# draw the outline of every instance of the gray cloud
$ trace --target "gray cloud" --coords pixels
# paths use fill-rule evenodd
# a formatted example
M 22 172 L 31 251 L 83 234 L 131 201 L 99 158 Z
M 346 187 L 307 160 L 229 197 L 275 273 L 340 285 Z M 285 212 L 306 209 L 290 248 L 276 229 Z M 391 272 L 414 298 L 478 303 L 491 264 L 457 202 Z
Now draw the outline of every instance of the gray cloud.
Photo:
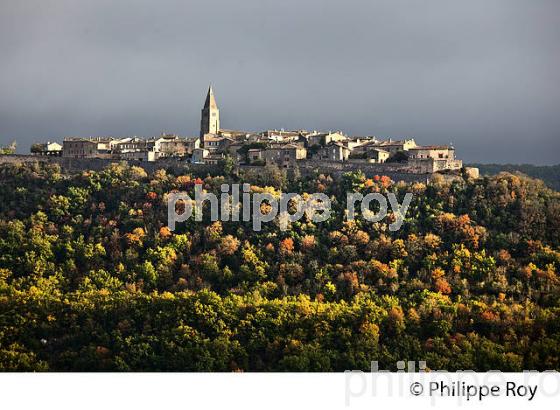
M 270 128 L 340 129 L 354 135 L 414 136 L 419 143 L 454 143 L 460 156 L 467 161 L 557 163 L 560 150 L 560 41 L 560 2 L 553 0 L 420 0 L 416 1 L 394 0 L 245 0 L 163 1 L 119 0 L 1 0 L 0 8 L 0 144 L 16 138 L 25 152 L 31 142 L 71 135 L 155 135 L 162 131 L 173 131 L 185 135 L 197 135 L 200 111 L 208 82 L 213 81 L 225 128 L 260 130 Z

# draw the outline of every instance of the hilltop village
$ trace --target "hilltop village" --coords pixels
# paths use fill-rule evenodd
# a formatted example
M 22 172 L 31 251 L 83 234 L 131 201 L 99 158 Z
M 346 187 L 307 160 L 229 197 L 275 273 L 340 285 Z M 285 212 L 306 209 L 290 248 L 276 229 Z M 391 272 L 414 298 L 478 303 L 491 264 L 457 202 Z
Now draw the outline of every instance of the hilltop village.
M 52 142 L 32 144 L 31 153 L 38 156 L 57 156 L 73 159 L 90 159 L 94 158 L 140 162 L 151 162 L 174 159 L 192 164 L 219 164 L 229 159 L 239 166 L 275 166 L 285 169 L 310 168 L 318 163 L 323 167 L 332 166 L 341 171 L 359 168 L 371 171 L 380 170 L 413 174 L 456 173 L 463 168 L 462 161 L 455 158 L 455 148 L 450 145 L 418 145 L 413 138 L 381 140 L 373 136 L 349 136 L 339 131 L 324 132 L 300 130 L 269 130 L 258 132 L 224 129 L 220 125 L 220 113 L 213 90 L 210 85 L 202 110 L 199 137 L 186 137 L 165 133 L 153 138 L 125 137 L 66 137 L 62 143 Z M 475 177 L 477 169 L 465 170 Z

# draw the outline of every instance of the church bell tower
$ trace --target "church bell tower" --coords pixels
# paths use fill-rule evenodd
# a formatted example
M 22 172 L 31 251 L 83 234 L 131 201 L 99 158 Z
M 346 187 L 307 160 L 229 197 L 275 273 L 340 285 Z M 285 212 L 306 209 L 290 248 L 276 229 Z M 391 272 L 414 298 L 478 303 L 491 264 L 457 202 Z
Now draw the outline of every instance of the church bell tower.
M 219 110 L 217 106 L 213 91 L 212 86 L 210 86 L 207 94 L 204 106 L 201 112 L 201 120 L 200 135 L 201 139 L 205 134 L 217 134 L 220 129 Z

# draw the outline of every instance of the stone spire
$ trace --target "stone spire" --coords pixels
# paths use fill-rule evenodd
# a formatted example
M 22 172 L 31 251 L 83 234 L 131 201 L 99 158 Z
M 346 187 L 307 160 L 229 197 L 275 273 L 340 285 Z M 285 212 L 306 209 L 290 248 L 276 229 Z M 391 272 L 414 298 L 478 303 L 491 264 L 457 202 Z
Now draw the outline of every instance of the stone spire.
M 206 134 L 217 134 L 220 129 L 219 114 L 219 110 L 217 106 L 212 86 L 210 84 L 204 105 L 201 114 L 201 118 L 200 137 L 202 138 Z
M 206 109 L 208 108 L 217 109 L 217 106 L 213 90 L 212 86 L 210 84 L 208 91 L 204 106 L 203 108 Z

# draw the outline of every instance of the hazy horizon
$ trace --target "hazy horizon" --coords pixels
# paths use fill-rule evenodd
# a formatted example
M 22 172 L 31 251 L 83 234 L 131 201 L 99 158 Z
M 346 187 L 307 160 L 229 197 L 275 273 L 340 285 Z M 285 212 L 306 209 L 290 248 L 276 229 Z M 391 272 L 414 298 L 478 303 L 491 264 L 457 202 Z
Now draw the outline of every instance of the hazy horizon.
M 32 142 L 54 140 L 73 135 L 154 136 L 166 131 L 188 136 L 198 134 L 201 109 L 210 81 L 214 87 L 223 128 L 256 131 L 276 129 L 340 130 L 350 135 L 369 135 L 397 139 L 413 136 L 419 144 L 454 144 L 458 157 L 467 163 L 558 164 L 560 148 L 560 41 L 560 1 L 493 0 L 408 2 L 403 0 L 367 1 L 272 0 L 144 1 L 1 0 L 0 9 L 0 146 L 17 139 L 19 153 L 27 153 Z

